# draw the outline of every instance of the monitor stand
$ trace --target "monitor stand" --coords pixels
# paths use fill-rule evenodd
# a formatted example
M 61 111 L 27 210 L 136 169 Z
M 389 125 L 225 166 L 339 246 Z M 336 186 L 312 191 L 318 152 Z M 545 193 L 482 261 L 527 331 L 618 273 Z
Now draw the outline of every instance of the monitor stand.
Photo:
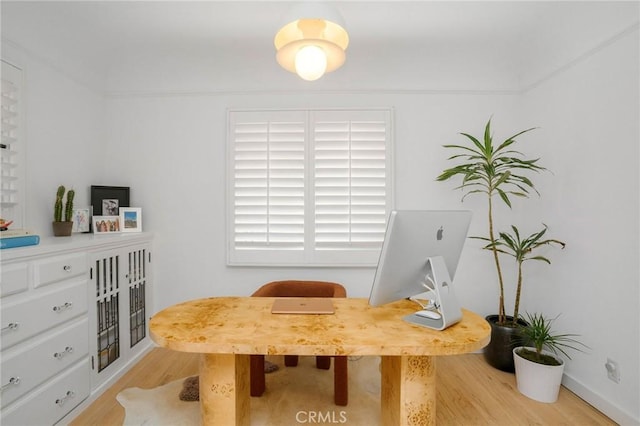
M 453 289 L 452 282 L 446 265 L 442 256 L 436 256 L 427 258 L 425 280 L 424 285 L 431 297 L 431 302 L 428 307 L 419 302 L 416 295 L 410 299 L 421 305 L 423 309 L 427 308 L 437 311 L 442 317 L 438 319 L 433 319 L 427 318 L 413 314 L 405 316 L 403 320 L 413 324 L 423 326 L 437 330 L 443 330 L 452 325 L 460 321 L 462 317 L 462 313 Z

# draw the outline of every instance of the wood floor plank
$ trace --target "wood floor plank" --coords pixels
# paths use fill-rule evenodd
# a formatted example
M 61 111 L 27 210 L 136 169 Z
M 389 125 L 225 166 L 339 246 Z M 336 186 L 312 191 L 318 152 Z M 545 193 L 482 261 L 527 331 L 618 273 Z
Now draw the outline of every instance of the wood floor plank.
M 558 402 L 551 404 L 540 403 L 523 396 L 517 391 L 514 375 L 497 370 L 489 366 L 479 354 L 437 357 L 437 411 L 436 416 L 438 425 L 494 425 L 498 426 L 539 425 L 569 425 L 594 426 L 617 424 L 565 388 L 561 389 Z M 120 391 L 128 387 L 153 388 L 184 377 L 197 374 L 199 355 L 177 352 L 162 348 L 155 348 L 72 422 L 71 426 L 104 425 L 122 425 L 124 418 L 124 410 L 115 398 Z
M 117 394 L 122 390 L 131 387 L 137 387 L 145 389 L 150 389 L 184 377 L 197 374 L 198 368 L 199 354 L 182 353 L 162 348 L 155 348 L 148 354 L 111 387 L 69 424 L 73 426 L 87 426 L 92 425 L 103 426 L 122 425 L 125 413 L 123 408 L 116 399 Z

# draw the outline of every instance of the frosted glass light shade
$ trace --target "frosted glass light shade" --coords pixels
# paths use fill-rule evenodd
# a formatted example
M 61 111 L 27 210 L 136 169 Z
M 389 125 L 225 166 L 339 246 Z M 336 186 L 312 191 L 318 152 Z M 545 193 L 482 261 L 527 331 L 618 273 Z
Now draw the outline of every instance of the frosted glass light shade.
M 320 47 L 313 45 L 308 45 L 299 49 L 295 57 L 295 65 L 296 73 L 303 79 L 309 81 L 317 80 L 325 73 L 327 66 L 327 58 L 325 53 Z
M 346 57 L 345 51 L 349 43 L 348 33 L 341 24 L 342 20 L 338 13 L 328 5 L 315 3 L 300 3 L 297 9 L 293 10 L 291 14 L 298 17 L 292 19 L 277 32 L 274 41 L 277 52 L 276 57 L 279 64 L 287 70 L 296 73 L 306 80 L 314 80 L 321 77 L 326 72 L 331 72 L 343 65 Z M 308 68 L 302 66 L 302 59 L 297 59 L 311 55 L 318 58 L 320 49 L 324 54 L 327 68 L 321 73 L 319 64 L 314 68 L 314 72 L 309 74 Z M 316 76 L 315 78 L 306 78 L 311 75 Z

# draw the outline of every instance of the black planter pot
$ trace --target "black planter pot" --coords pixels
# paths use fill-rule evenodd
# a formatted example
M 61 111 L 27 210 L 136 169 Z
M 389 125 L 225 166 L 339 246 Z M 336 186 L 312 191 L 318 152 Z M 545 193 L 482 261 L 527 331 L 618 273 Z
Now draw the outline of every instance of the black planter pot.
M 514 372 L 515 370 L 512 349 L 522 345 L 521 335 L 517 327 L 498 324 L 498 315 L 490 315 L 484 318 L 489 322 L 491 329 L 491 341 L 484 349 L 484 357 L 488 364 L 497 369 L 507 372 Z M 507 323 L 511 324 L 513 320 L 513 316 L 507 316 Z M 518 320 L 518 324 L 526 325 L 526 321 Z

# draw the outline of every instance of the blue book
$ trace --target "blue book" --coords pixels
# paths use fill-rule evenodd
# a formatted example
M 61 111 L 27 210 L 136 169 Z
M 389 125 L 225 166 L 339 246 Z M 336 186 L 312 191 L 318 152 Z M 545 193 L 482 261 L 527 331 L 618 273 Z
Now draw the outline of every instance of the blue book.
M 25 235 L 21 236 L 8 237 L 0 238 L 0 249 L 19 247 L 34 245 L 39 244 L 40 238 L 38 235 Z

